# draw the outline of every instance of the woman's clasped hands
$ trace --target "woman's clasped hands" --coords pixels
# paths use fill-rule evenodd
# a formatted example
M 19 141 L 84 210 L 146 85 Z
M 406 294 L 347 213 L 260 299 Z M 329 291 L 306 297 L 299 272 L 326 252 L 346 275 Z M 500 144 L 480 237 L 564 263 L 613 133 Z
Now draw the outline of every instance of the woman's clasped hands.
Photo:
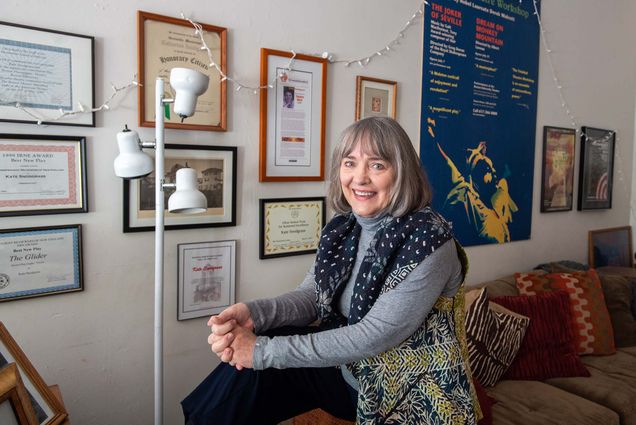
M 256 341 L 256 336 L 254 333 L 254 324 L 248 307 L 243 303 L 237 303 L 224 310 L 218 315 L 211 317 L 207 324 L 211 329 L 211 333 L 208 339 L 211 349 L 222 361 L 230 364 L 240 370 L 253 367 L 253 353 Z

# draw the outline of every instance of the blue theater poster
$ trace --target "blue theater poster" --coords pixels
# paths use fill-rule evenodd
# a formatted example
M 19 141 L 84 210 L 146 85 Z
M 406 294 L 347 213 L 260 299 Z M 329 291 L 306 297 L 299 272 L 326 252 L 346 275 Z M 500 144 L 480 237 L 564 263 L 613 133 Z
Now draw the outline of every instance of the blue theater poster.
M 531 227 L 540 32 L 533 0 L 429 0 L 429 6 L 425 8 L 420 148 L 420 156 L 433 188 L 433 206 L 452 222 L 456 237 L 466 246 L 516 241 L 530 238 Z M 540 4 L 536 1 L 537 13 Z

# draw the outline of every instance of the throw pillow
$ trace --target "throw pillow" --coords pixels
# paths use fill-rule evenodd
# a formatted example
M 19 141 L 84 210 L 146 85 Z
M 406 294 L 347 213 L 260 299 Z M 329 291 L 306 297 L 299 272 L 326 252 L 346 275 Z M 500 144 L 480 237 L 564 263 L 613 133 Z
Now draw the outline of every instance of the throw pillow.
M 494 298 L 492 301 L 503 306 L 508 309 L 530 318 L 530 322 L 524 339 L 516 357 L 504 375 L 502 379 L 529 380 L 542 380 L 559 377 L 590 376 L 587 370 L 576 352 L 572 330 L 568 295 L 565 291 L 544 292 L 531 297 L 526 295 L 500 297 Z
M 473 375 L 485 386 L 494 386 L 511 363 L 520 347 L 529 322 L 528 318 L 494 305 L 490 308 L 486 288 L 481 288 L 477 297 L 471 304 L 466 316 L 466 331 L 470 365 Z
M 599 273 L 601 283 L 608 311 L 609 311 L 614 333 L 614 339 L 616 347 L 623 347 L 636 346 L 636 320 L 632 314 L 631 307 L 633 300 L 631 280 L 619 275 Z
M 571 317 L 573 318 L 572 327 L 577 343 L 577 351 L 581 354 L 611 354 L 615 352 L 613 332 L 612 326 L 598 275 L 594 269 L 583 272 L 556 273 L 541 275 L 522 273 L 516 273 L 516 283 L 521 295 L 532 295 L 548 291 L 562 290 L 567 292 L 570 298 Z
M 636 319 L 636 279 L 632 279 L 632 301 L 631 305 L 633 317 Z

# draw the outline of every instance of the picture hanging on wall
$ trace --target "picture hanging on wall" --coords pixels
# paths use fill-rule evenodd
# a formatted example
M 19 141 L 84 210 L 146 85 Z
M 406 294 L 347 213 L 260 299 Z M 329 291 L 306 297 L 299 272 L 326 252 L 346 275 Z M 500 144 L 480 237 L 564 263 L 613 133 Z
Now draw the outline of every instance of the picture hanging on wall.
M 272 85 L 272 89 L 260 91 L 260 155 L 259 182 L 304 181 L 324 181 L 325 128 L 327 59 L 281 51 L 261 48 L 261 86 Z
M 0 91 L 0 121 L 27 123 L 40 123 L 49 125 L 94 126 L 94 113 L 86 113 L 71 115 L 55 120 L 63 112 L 93 108 L 94 104 L 94 37 L 27 26 L 0 21 Z
M 28 393 L 23 382 L 16 363 L 10 363 L 0 367 L 0 423 L 5 424 L 31 425 L 37 423 L 35 412 L 31 404 Z
M 362 76 L 357 76 L 356 83 L 356 103 L 355 120 L 357 120 L 373 116 L 381 116 L 396 119 L 397 82 Z
M 168 198 L 173 192 L 168 190 L 164 191 L 166 209 L 165 214 L 165 230 L 211 227 L 234 226 L 236 222 L 236 147 L 165 144 L 165 166 L 166 174 L 165 183 L 175 183 L 177 170 L 186 166 L 196 170 L 198 179 L 198 188 L 208 199 L 208 209 L 200 214 L 181 214 L 167 212 Z M 155 224 L 155 176 L 154 171 L 149 175 L 139 179 L 124 180 L 124 206 L 123 229 L 124 233 L 146 231 L 153 231 Z
M 576 136 L 574 129 L 544 126 L 543 139 L 542 181 L 541 190 L 541 212 L 571 211 L 573 206 L 573 184 L 575 149 Z
M 589 231 L 588 257 L 589 265 L 594 268 L 606 266 L 623 267 L 633 267 L 632 235 L 631 226 L 618 227 Z
M 155 115 L 155 97 L 154 82 L 159 76 L 168 82 L 171 69 L 177 67 L 195 69 L 210 77 L 208 90 L 198 98 L 195 114 L 184 122 L 179 116 L 171 115 L 168 107 L 166 110 L 165 127 L 189 130 L 225 131 L 227 127 L 226 93 L 227 83 L 210 61 L 217 65 L 226 74 L 227 29 L 213 25 L 201 24 L 204 39 L 212 55 L 210 59 L 206 50 L 202 50 L 202 41 L 189 21 L 142 11 L 138 11 L 138 74 L 140 85 L 138 92 L 139 98 L 139 124 L 144 127 L 154 127 Z M 167 97 L 174 97 L 170 93 Z
M 615 131 L 586 127 L 582 127 L 579 173 L 578 210 L 610 209 L 612 202 L 613 171 L 614 165 Z

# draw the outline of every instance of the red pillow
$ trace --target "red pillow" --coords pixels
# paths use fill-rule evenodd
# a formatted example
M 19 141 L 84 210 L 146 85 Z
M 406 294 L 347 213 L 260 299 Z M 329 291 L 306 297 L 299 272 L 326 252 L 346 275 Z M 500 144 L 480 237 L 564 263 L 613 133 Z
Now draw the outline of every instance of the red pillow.
M 493 421 L 492 414 L 492 407 L 497 401 L 493 398 L 488 395 L 483 387 L 478 380 L 473 377 L 473 382 L 477 396 L 481 409 L 483 416 L 478 422 L 478 425 L 492 425 Z
M 589 372 L 581 361 L 577 353 L 571 323 L 570 306 L 568 294 L 563 291 L 539 293 L 535 296 L 511 296 L 495 297 L 492 301 L 503 306 L 508 309 L 530 318 L 530 323 L 524 339 L 516 357 L 504 375 L 502 379 L 525 380 L 542 380 L 559 377 L 590 376 Z

